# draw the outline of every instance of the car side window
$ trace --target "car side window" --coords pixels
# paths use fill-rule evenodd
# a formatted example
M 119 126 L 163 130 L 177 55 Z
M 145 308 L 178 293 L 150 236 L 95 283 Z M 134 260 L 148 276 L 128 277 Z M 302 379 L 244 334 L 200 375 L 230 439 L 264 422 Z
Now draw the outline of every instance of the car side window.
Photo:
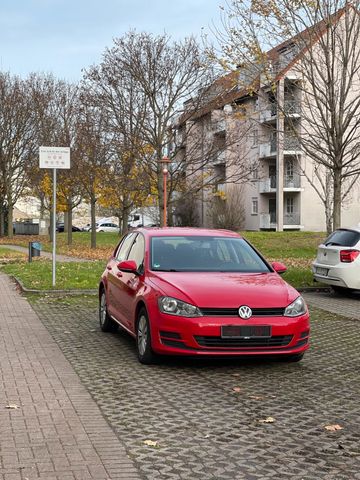
M 129 260 L 133 260 L 135 261 L 138 268 L 142 265 L 144 260 L 145 246 L 145 242 L 144 237 L 140 234 L 138 234 L 130 250 L 128 257 Z
M 127 259 L 128 253 L 133 242 L 135 237 L 135 233 L 131 233 L 126 236 L 125 237 L 121 243 L 116 253 L 116 259 L 119 263 L 120 262 Z

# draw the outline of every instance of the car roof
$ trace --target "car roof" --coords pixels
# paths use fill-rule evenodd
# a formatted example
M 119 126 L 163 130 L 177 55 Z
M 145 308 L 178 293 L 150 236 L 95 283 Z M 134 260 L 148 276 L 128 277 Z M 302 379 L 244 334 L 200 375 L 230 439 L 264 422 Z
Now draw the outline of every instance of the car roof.
M 233 237 L 237 238 L 242 237 L 237 233 L 229 230 L 219 229 L 209 229 L 189 227 L 143 227 L 132 230 L 142 232 L 147 236 L 152 237 L 164 236 L 162 237 L 171 236 L 207 236 L 212 237 L 216 236 L 227 237 Z
M 340 230 L 349 230 L 356 231 L 360 233 L 360 222 L 358 225 L 351 227 L 341 227 L 335 230 L 335 231 Z

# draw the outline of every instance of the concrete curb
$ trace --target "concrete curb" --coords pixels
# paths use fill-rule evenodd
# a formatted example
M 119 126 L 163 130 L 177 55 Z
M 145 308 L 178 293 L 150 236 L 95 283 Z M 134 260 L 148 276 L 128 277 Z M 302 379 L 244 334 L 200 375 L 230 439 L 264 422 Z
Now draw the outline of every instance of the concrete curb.
M 10 274 L 10 277 L 16 284 L 22 293 L 31 293 L 42 294 L 65 295 L 96 295 L 99 291 L 96 289 L 73 289 L 63 290 L 59 289 L 55 290 L 46 290 L 30 289 L 26 288 L 18 278 Z

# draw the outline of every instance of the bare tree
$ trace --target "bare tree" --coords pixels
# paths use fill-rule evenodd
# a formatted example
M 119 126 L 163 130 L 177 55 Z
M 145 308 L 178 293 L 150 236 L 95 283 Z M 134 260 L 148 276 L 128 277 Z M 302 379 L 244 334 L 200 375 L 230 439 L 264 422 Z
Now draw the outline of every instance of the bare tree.
M 146 100 L 146 114 L 143 118 L 142 125 L 142 137 L 153 150 L 152 155 L 148 155 L 144 165 L 149 177 L 156 179 L 161 222 L 163 222 L 163 189 L 162 160 L 165 153 L 171 156 L 170 161 L 176 157 L 176 150 L 169 151 L 168 147 L 172 137 L 171 128 L 179 111 L 183 107 L 183 103 L 190 98 L 198 98 L 199 90 L 209 84 L 210 76 L 209 66 L 207 61 L 195 39 L 191 38 L 178 42 L 171 41 L 170 37 L 166 35 L 156 36 L 146 33 L 129 32 L 125 36 L 115 39 L 113 48 L 107 51 L 106 58 L 112 65 L 116 65 L 118 74 L 126 72 L 132 80 L 136 89 Z M 182 181 L 182 170 L 176 160 L 169 169 L 169 199 L 177 188 L 178 183 Z
M 360 175 L 359 151 L 360 147 L 360 50 L 359 46 L 360 20 L 357 1 L 330 0 L 310 2 L 305 1 L 279 0 L 272 2 L 257 0 L 248 4 L 238 0 L 232 0 L 226 4 L 223 17 L 223 30 L 218 34 L 223 43 L 223 50 L 220 56 L 228 64 L 242 65 L 243 76 L 252 79 L 251 88 L 266 77 L 274 92 L 274 99 L 280 112 L 286 116 L 286 109 L 276 93 L 278 80 L 289 70 L 296 72 L 301 80 L 298 85 L 302 95 L 301 129 L 296 128 L 288 117 L 288 125 L 301 144 L 303 151 L 315 164 L 315 177 L 321 170 L 321 177 L 312 185 L 317 185 L 316 190 L 325 201 L 328 229 L 331 216 L 334 230 L 341 225 L 341 207 Z M 278 136 L 284 136 L 284 131 L 278 131 Z M 327 188 L 331 178 L 332 186 Z
M 34 116 L 30 96 L 28 92 L 29 83 L 7 73 L 0 73 L 0 161 L 1 181 L 3 192 L 3 201 L 5 200 L 7 208 L 8 237 L 13 237 L 13 208 L 17 200 L 23 193 L 27 183 L 26 166 L 34 154 L 35 145 L 34 142 Z
M 242 186 L 234 184 L 227 187 L 226 194 L 220 195 L 214 195 L 211 201 L 210 215 L 212 216 L 212 222 L 215 228 L 224 228 L 237 231 L 244 227 L 245 215 L 244 196 Z
M 107 50 L 100 65 L 92 67 L 86 74 L 83 81 L 84 87 L 90 96 L 94 108 L 99 109 L 104 118 L 105 135 L 104 139 L 109 158 L 106 172 L 102 177 L 108 179 L 104 188 L 108 192 L 108 203 L 104 197 L 100 200 L 103 206 L 111 207 L 109 201 L 114 201 L 114 211 L 122 223 L 122 232 L 126 233 L 129 214 L 136 204 L 140 196 L 145 200 L 150 191 L 150 176 L 148 182 L 144 182 L 144 163 L 152 151 L 144 136 L 144 126 L 147 113 L 148 100 L 128 70 L 124 67 L 122 53 Z

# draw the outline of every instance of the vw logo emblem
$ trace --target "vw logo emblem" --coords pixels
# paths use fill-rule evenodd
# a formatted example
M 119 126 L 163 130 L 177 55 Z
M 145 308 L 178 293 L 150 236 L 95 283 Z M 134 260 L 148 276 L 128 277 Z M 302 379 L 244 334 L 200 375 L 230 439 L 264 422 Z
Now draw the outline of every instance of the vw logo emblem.
M 242 319 L 249 319 L 252 315 L 252 311 L 250 307 L 246 305 L 244 305 L 240 307 L 238 311 L 239 315 Z

